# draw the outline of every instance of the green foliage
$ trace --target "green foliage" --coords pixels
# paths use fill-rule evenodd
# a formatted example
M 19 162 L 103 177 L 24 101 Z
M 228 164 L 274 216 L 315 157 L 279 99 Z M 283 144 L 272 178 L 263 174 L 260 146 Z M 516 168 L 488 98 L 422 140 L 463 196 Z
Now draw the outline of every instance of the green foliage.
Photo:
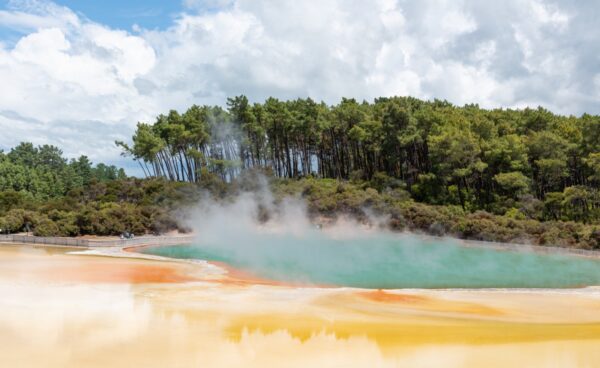
M 529 194 L 542 203 L 547 194 L 562 192 L 569 187 L 599 188 L 600 182 L 600 117 L 585 115 L 579 118 L 556 115 L 542 108 L 518 110 L 503 109 L 485 110 L 473 105 L 458 107 L 444 101 L 423 101 L 408 97 L 379 98 L 370 103 L 344 98 L 338 105 L 330 106 L 307 99 L 285 101 L 269 98 L 263 103 L 250 104 L 244 95 L 227 100 L 228 110 L 209 106 L 193 106 L 181 115 L 174 111 L 158 116 L 153 124 L 140 123 L 133 137 L 133 148 L 119 141 L 125 152 L 138 161 L 148 176 L 180 181 L 215 183 L 214 178 L 230 183 L 247 168 L 263 168 L 282 178 L 318 177 L 324 179 L 350 180 L 357 183 L 365 180 L 380 193 L 385 187 L 405 189 L 418 202 L 443 205 L 459 205 L 466 211 L 484 210 L 500 214 L 519 205 L 520 198 Z M 598 220 L 597 211 L 577 211 L 572 209 L 561 212 L 560 217 L 578 221 Z M 522 212 L 529 218 L 552 219 L 558 215 L 555 209 L 533 214 L 533 207 Z
M 529 181 L 527 177 L 522 173 L 517 171 L 517 172 L 500 173 L 494 176 L 494 179 L 502 189 L 506 192 L 515 196 L 522 194 L 527 192 L 529 187 Z
M 522 220 L 526 219 L 526 218 L 525 214 L 518 209 L 516 208 L 510 208 L 505 214 L 506 217 L 518 220 Z
M 167 183 L 155 180 L 140 180 L 127 178 L 123 170 L 100 163 L 94 167 L 85 155 L 70 161 L 62 157 L 62 153 L 58 148 L 48 145 L 36 147 L 29 143 L 22 143 L 6 154 L 0 153 L 0 227 L 4 232 L 15 233 L 30 229 L 34 235 L 45 236 L 73 236 L 89 234 L 104 235 L 117 235 L 124 231 L 141 234 L 151 231 L 167 231 L 176 228 L 176 224 L 166 215 L 166 210 L 178 200 L 176 183 Z
M 9 233 L 21 231 L 24 227 L 26 223 L 30 220 L 32 216 L 26 211 L 22 209 L 12 209 L 3 215 L 2 220 L 3 230 L 9 232 Z
M 586 164 L 590 170 L 588 180 L 589 180 L 598 186 L 600 186 L 600 151 L 595 153 L 590 153 L 585 160 Z
M 94 181 L 106 181 L 126 178 L 124 170 L 102 164 L 94 167 L 86 156 L 82 156 L 69 162 L 62 155 L 62 151 L 56 147 L 47 145 L 35 147 L 30 143 L 22 143 L 15 147 L 7 154 L 0 153 L 0 211 L 6 210 L 21 198 L 19 203 L 23 203 L 23 198 L 45 200 L 62 196 L 72 189 L 87 185 Z M 22 193 L 17 196 L 14 192 Z
M 47 216 L 43 215 L 38 217 L 33 225 L 33 235 L 47 237 L 60 235 L 59 227 L 55 222 L 50 220 Z
M 370 221 L 372 217 L 385 218 L 388 226 L 392 229 L 400 231 L 408 230 L 438 235 L 450 234 L 462 238 L 488 241 L 524 243 L 570 247 L 594 248 L 599 246 L 600 228 L 579 222 L 565 221 L 576 212 L 578 216 L 583 216 L 582 199 L 587 200 L 588 211 L 592 211 L 591 201 L 594 195 L 583 191 L 579 188 L 570 188 L 563 193 L 548 193 L 545 203 L 530 195 L 521 196 L 514 203 L 518 207 L 509 207 L 504 215 L 496 215 L 485 211 L 465 212 L 461 206 L 436 206 L 414 202 L 409 196 L 395 195 L 396 190 L 404 191 L 400 188 L 376 190 L 371 182 L 345 182 L 332 179 L 317 179 L 311 178 L 296 180 L 272 180 L 271 185 L 277 198 L 298 195 L 307 201 L 309 212 L 314 216 L 336 217 L 343 214 L 347 214 L 364 221 Z M 541 222 L 537 219 L 546 217 L 550 220 Z M 564 215 L 570 211 L 576 211 L 569 215 Z
M 33 235 L 44 236 L 113 235 L 119 235 L 125 231 L 137 234 L 162 233 L 181 228 L 172 214 L 173 209 L 181 209 L 190 204 L 196 203 L 204 189 L 200 190 L 197 184 L 171 182 L 161 179 L 147 179 L 125 178 L 116 171 L 117 175 L 114 180 L 112 174 L 104 178 L 93 177 L 88 184 L 72 189 L 67 194 L 46 199 L 39 199 L 28 192 L 16 192 L 12 190 L 0 192 L 0 229 L 5 233 L 16 233 L 23 232 L 29 227 Z M 226 185 L 220 181 L 221 186 Z

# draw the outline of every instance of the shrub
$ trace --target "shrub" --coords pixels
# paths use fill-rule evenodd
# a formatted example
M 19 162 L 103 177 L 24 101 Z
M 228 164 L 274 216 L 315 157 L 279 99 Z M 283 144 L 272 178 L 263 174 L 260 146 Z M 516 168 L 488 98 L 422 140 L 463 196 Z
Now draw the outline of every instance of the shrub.
M 518 220 L 524 220 L 526 217 L 524 213 L 522 213 L 519 209 L 515 208 L 510 208 L 505 214 L 506 217 Z
M 38 236 L 42 236 L 46 237 L 51 236 L 58 236 L 60 232 L 59 228 L 55 222 L 51 220 L 46 216 L 40 216 L 36 221 L 36 222 L 33 226 L 33 235 Z

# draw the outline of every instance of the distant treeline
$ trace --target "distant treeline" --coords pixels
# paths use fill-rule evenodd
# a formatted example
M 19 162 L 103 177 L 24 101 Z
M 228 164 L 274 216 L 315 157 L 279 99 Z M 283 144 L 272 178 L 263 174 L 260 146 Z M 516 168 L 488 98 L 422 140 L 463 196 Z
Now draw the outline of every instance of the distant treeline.
M 547 220 L 597 221 L 600 217 L 600 116 L 584 115 L 580 117 L 556 115 L 542 108 L 518 110 L 504 109 L 485 110 L 473 105 L 458 107 L 444 101 L 424 101 L 409 97 L 380 98 L 371 103 L 345 99 L 333 107 L 307 99 L 285 101 L 269 98 L 263 103 L 250 103 L 245 96 L 227 99 L 227 110 L 217 106 L 191 106 L 184 114 L 174 111 L 158 116 L 154 124 L 138 123 L 132 145 L 117 141 L 126 154 L 138 161 L 147 176 L 166 178 L 173 181 L 199 182 L 210 173 L 230 182 L 246 168 L 266 168 L 276 176 L 284 178 L 316 177 L 358 181 L 384 181 L 392 188 L 403 188 L 416 201 L 438 205 L 459 205 L 466 211 L 484 210 L 498 214 Z
M 22 143 L 5 153 L 0 150 L 0 192 L 13 191 L 39 199 L 47 199 L 64 195 L 72 189 L 89 185 L 93 180 L 101 182 L 118 179 L 126 178 L 125 170 L 100 163 L 94 166 L 87 156 L 81 156 L 76 159 L 69 160 L 63 156 L 63 152 L 57 147 L 50 145 L 44 145 L 36 147 L 30 143 Z

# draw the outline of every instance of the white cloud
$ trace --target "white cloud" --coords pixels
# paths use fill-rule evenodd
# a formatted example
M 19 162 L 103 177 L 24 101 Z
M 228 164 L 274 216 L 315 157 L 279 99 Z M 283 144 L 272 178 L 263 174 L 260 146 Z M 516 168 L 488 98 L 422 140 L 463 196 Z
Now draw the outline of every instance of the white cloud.
M 537 0 L 516 0 L 493 4 L 479 1 L 381 0 L 372 2 L 332 0 L 315 1 L 185 0 L 185 11 L 165 30 L 146 30 L 136 26 L 133 33 L 98 24 L 53 3 L 30 0 L 14 2 L 8 10 L 0 11 L 0 26 L 19 30 L 24 35 L 14 44 L 0 43 L 0 79 L 5 87 L 0 90 L 0 129 L 16 128 L 0 140 L 0 146 L 10 146 L 21 140 L 62 143 L 67 153 L 89 152 L 94 159 L 116 160 L 118 153 L 111 144 L 115 137 L 128 138 L 138 120 L 147 120 L 171 108 L 183 109 L 192 104 L 223 104 L 228 96 L 245 94 L 257 102 L 271 95 L 280 98 L 310 97 L 335 104 L 342 96 L 369 99 L 380 96 L 411 95 L 422 98 L 442 98 L 458 104 L 475 102 L 487 107 L 541 104 L 560 113 L 600 112 L 597 51 L 600 32 L 590 9 L 594 4 L 574 6 L 570 3 L 550 3 Z
M 0 10 L 0 26 L 15 28 L 23 30 L 31 30 L 52 27 L 67 27 L 69 26 L 76 27 L 80 25 L 80 20 L 78 16 L 68 8 L 60 6 L 48 1 L 26 0 L 8 0 L 8 7 L 11 10 Z
M 563 12 L 561 12 L 555 4 L 545 4 L 541 1 L 532 1 L 526 5 L 528 5 L 528 10 L 538 22 L 549 24 L 553 26 L 562 31 L 568 26 L 569 19 L 569 15 Z

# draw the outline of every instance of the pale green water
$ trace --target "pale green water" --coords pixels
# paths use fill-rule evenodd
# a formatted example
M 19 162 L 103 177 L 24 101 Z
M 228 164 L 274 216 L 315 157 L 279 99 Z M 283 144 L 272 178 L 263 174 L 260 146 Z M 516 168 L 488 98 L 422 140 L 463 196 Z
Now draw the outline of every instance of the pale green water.
M 456 242 L 380 233 L 351 239 L 337 240 L 315 231 L 302 236 L 262 234 L 236 240 L 236 244 L 205 244 L 190 246 L 153 247 L 144 249 L 144 253 L 176 258 L 213 260 L 225 262 L 237 268 L 248 270 L 259 276 L 283 281 L 371 288 L 559 288 L 600 285 L 600 261 L 572 256 L 539 254 L 528 252 L 499 251 L 487 248 L 471 248 L 459 246 Z

